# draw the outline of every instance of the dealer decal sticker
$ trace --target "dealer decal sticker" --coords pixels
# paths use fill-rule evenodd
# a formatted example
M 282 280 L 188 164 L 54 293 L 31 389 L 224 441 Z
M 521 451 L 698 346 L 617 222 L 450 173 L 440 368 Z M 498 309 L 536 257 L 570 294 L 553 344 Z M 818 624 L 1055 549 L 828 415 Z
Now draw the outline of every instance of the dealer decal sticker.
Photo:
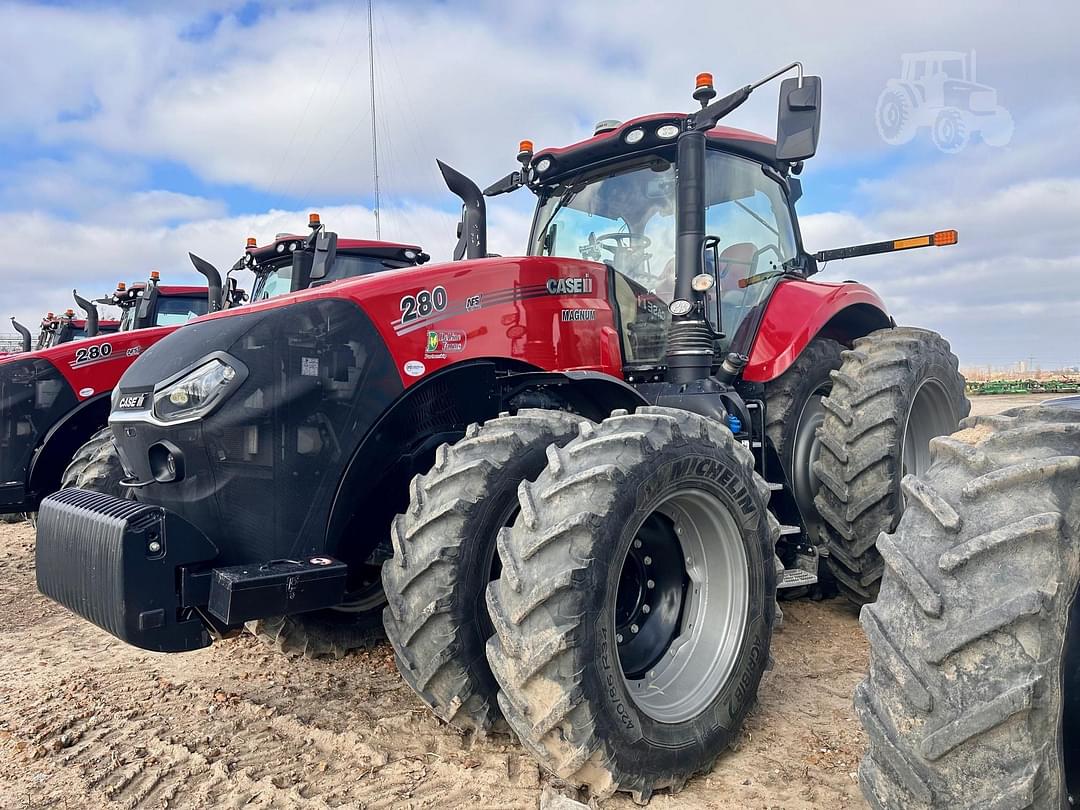
M 424 359 L 446 359 L 447 354 L 462 352 L 465 348 L 467 337 L 465 332 L 460 330 L 429 330 L 427 334 L 427 338 Z

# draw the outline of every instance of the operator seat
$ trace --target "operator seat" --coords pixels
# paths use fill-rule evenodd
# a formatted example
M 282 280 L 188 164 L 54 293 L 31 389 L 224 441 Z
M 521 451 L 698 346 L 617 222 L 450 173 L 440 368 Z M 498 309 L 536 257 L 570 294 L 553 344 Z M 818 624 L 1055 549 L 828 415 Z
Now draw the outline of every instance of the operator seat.
M 747 242 L 731 244 L 719 254 L 718 261 L 717 275 L 720 287 L 723 291 L 740 289 L 739 282 L 750 277 L 754 256 L 758 249 L 754 244 Z

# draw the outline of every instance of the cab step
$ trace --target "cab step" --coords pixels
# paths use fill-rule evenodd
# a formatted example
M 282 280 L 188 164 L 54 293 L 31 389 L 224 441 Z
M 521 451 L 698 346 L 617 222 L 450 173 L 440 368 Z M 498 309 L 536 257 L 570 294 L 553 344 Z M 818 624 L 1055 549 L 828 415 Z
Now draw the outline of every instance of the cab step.
M 818 579 L 817 575 L 801 569 L 795 568 L 793 569 L 785 569 L 782 576 L 777 583 L 777 588 L 782 589 L 811 586 L 817 583 Z

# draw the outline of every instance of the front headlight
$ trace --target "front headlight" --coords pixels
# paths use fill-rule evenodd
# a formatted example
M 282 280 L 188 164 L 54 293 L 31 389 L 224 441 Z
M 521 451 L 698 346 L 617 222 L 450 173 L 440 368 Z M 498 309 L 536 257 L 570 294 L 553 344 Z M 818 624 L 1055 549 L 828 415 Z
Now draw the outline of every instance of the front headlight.
M 163 422 L 173 422 L 202 416 L 223 400 L 232 389 L 237 376 L 237 370 L 221 359 L 214 358 L 192 370 L 182 378 L 154 393 L 153 415 Z

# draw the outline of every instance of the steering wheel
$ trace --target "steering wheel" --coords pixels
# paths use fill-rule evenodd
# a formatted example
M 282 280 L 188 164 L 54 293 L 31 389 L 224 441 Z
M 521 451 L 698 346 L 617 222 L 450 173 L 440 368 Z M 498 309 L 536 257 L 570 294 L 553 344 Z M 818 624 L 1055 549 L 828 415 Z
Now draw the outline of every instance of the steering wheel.
M 646 250 L 651 246 L 651 239 L 645 235 L 626 232 L 613 232 L 600 235 L 596 237 L 596 242 L 600 242 L 608 240 L 615 242 L 615 246 L 603 245 L 600 246 L 613 253 L 620 249 L 624 249 L 629 250 L 635 248 Z

